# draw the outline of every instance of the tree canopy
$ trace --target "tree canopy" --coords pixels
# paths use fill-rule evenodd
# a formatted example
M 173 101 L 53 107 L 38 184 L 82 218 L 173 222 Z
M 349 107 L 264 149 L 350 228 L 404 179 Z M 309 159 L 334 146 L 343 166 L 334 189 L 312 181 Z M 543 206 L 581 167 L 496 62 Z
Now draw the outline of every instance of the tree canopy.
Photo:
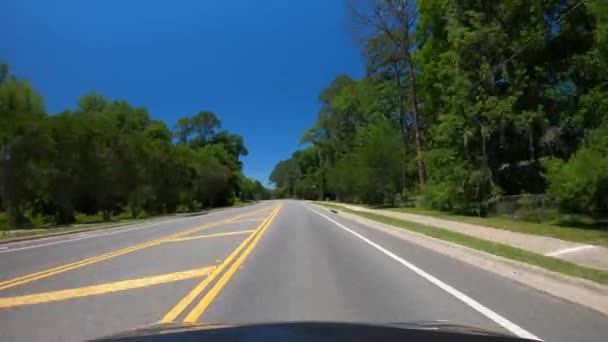
M 605 147 L 608 134 L 608 9 L 605 0 L 544 1 L 461 1 L 361 0 L 348 2 L 354 22 L 363 37 L 363 55 L 367 63 L 367 74 L 359 81 L 340 75 L 321 92 L 318 119 L 305 133 L 302 141 L 310 145 L 278 164 L 271 179 L 283 195 L 313 199 L 330 198 L 376 204 L 386 204 L 413 199 L 430 208 L 481 215 L 486 213 L 490 204 L 501 195 L 546 194 L 567 212 L 608 212 L 608 153 Z M 314 159 L 303 160 L 302 155 L 315 155 Z
M 74 222 L 78 214 L 92 215 L 99 213 L 107 220 L 112 216 L 127 211 L 132 217 L 192 210 L 208 207 L 231 205 L 237 200 L 267 199 L 271 194 L 261 184 L 244 176 L 240 157 L 248 153 L 241 136 L 221 129 L 221 122 L 213 112 L 205 111 L 178 120 L 173 133 L 164 122 L 151 119 L 146 108 L 133 106 L 124 100 L 111 100 L 98 93 L 87 94 L 78 99 L 76 108 L 51 115 L 46 113 L 41 96 L 26 82 L 11 74 L 6 64 L 0 65 L 0 211 L 5 211 L 8 218 L 6 226 L 10 228 L 32 226 L 32 221 L 41 220 L 49 224 L 64 224 Z

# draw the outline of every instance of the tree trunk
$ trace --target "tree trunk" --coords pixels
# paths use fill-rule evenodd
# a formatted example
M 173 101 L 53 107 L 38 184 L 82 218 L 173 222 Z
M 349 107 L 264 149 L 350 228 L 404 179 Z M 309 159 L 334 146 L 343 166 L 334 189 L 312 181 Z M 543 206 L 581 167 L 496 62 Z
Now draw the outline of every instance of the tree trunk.
M 417 153 L 419 184 L 422 189 L 426 182 L 426 174 L 425 165 L 422 154 L 422 135 L 416 88 L 416 80 L 412 58 L 408 48 L 405 53 L 405 55 L 408 66 L 408 70 L 410 82 L 410 95 L 412 100 L 414 121 L 415 141 Z
M 531 123 L 529 126 L 528 132 L 529 132 L 528 136 L 529 140 L 529 154 L 530 161 L 532 161 L 536 160 L 535 153 L 534 143 L 533 128 Z
M 325 191 L 324 193 L 325 187 L 325 173 L 323 169 L 321 171 L 321 177 L 318 197 L 319 195 L 319 200 L 324 201 L 325 199 Z
M 485 130 L 483 126 L 482 127 L 481 125 L 480 130 L 482 141 L 482 157 L 485 162 L 486 160 L 486 135 Z
M 66 203 L 63 203 L 57 214 L 57 223 L 62 224 L 69 224 L 75 222 L 74 209 L 73 205 L 68 201 L 64 202 Z
M 399 97 L 398 95 L 399 106 L 398 104 L 399 116 L 399 122 L 401 133 L 403 152 L 402 150 L 403 155 L 401 180 L 401 194 L 406 187 L 406 177 L 405 162 L 407 158 L 407 140 L 405 120 L 405 115 L 403 105 L 403 98 L 401 94 L 402 87 L 399 73 L 399 69 L 397 63 L 393 64 L 394 69 L 394 73 L 396 77 L 396 81 Z
M 328 160 L 329 159 L 326 154 L 322 152 L 323 151 L 319 149 L 319 153 L 320 177 L 320 187 L 319 192 L 320 200 L 322 201 L 326 200 L 326 181 L 327 183 L 326 175 Z
M 7 204 L 7 217 L 8 221 L 7 224 L 9 228 L 17 229 L 24 228 L 25 222 L 25 217 L 21 208 L 19 205 Z
M 494 186 L 493 175 L 491 168 L 490 168 L 488 159 L 487 154 L 487 135 L 486 131 L 483 126 L 480 126 L 480 130 L 482 141 L 482 161 L 483 167 L 482 169 L 486 174 L 490 183 Z
M 408 5 L 407 3 L 402 6 L 403 13 L 401 22 L 402 28 L 402 34 L 404 35 L 403 48 L 404 57 L 407 64 L 410 86 L 410 96 L 412 101 L 414 122 L 415 140 L 417 154 L 418 170 L 419 186 L 421 190 L 426 182 L 426 172 L 425 165 L 422 154 L 422 133 L 420 120 L 419 105 L 417 97 L 416 78 L 413 61 L 410 49 L 411 45 L 410 38 L 410 21 Z

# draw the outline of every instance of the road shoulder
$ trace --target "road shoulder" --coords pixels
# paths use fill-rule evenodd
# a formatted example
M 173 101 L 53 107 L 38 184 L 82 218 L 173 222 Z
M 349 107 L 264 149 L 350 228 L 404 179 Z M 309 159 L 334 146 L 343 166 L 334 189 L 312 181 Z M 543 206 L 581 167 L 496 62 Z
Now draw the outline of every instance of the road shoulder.
M 587 307 L 608 316 L 608 286 L 601 285 L 587 280 L 568 276 L 536 266 L 512 260 L 453 243 L 382 223 L 340 210 L 339 215 L 346 218 L 364 225 L 384 232 L 398 238 L 411 242 L 438 253 L 457 259 L 481 269 L 488 271 L 518 282 L 567 301 Z M 315 204 L 309 204 L 315 208 L 327 212 L 331 212 L 328 208 Z
M 553 236 L 527 233 L 487 226 L 457 221 L 425 215 L 406 213 L 382 209 L 374 209 L 343 203 L 334 203 L 357 213 L 361 212 L 384 216 L 400 220 L 431 227 L 435 227 L 465 235 L 510 246 L 545 256 L 549 256 L 567 261 L 585 267 L 608 271 L 608 249 L 603 246 L 566 240 Z

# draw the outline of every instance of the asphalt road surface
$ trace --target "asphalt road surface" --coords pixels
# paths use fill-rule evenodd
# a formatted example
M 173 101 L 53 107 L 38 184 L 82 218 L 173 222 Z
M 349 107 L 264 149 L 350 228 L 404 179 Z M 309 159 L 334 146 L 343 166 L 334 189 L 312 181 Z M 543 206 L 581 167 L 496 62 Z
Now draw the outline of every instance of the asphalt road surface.
M 605 341 L 608 334 L 608 317 L 402 240 L 302 202 L 292 201 L 269 201 L 250 206 L 214 212 L 204 215 L 79 234 L 0 245 L 0 341 L 81 341 L 161 322 L 245 323 L 292 320 L 378 322 L 399 322 L 444 320 L 547 341 Z

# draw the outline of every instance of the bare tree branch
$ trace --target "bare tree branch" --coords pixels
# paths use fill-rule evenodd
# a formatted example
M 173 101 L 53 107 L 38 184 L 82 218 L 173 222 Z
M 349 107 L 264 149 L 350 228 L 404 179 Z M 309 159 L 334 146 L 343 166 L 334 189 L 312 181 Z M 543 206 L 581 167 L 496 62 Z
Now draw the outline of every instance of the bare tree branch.
M 426 181 L 426 171 L 422 153 L 423 132 L 417 92 L 415 67 L 412 55 L 412 47 L 415 46 L 414 39 L 415 24 L 417 20 L 417 6 L 415 0 L 347 0 L 347 6 L 354 21 L 361 26 L 361 31 L 376 36 L 382 34 L 386 36 L 396 47 L 401 64 L 407 66 L 407 78 L 409 82 L 408 89 L 412 107 L 418 166 L 419 183 L 422 188 Z

